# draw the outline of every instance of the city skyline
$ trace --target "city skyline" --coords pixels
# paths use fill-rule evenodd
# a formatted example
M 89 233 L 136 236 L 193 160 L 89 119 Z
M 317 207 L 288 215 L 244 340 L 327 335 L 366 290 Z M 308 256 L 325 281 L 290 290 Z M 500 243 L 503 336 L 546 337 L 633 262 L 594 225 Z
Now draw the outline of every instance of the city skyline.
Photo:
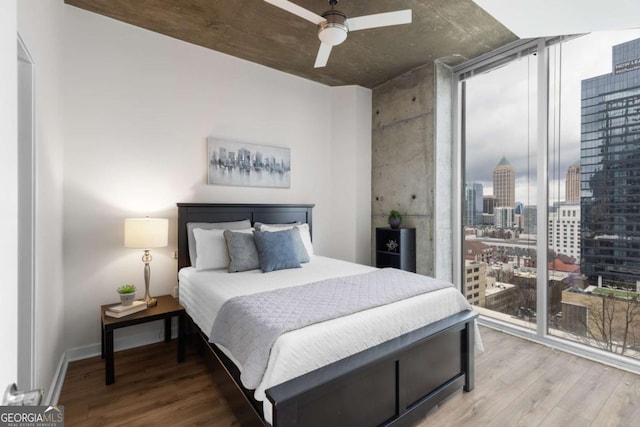
M 515 200 L 527 205 L 537 205 L 537 174 L 535 168 L 537 153 L 536 144 L 537 138 L 535 126 L 530 126 L 528 117 L 535 123 L 537 107 L 533 102 L 537 94 L 535 61 L 525 58 L 513 61 L 499 69 L 467 80 L 466 101 L 467 116 L 466 129 L 466 153 L 465 182 L 482 184 L 485 195 L 493 194 L 492 172 L 504 154 L 515 169 Z M 613 72 L 611 46 L 640 37 L 640 29 L 613 32 L 596 32 L 563 43 L 562 54 L 562 89 L 560 135 L 556 137 L 554 157 L 549 166 L 549 205 L 556 201 L 565 201 L 565 176 L 568 169 L 573 163 L 580 161 L 580 116 L 581 80 Z M 498 147 L 492 151 L 486 147 Z
M 556 200 L 556 202 L 580 202 L 580 161 L 578 160 L 569 166 L 565 172 L 565 179 L 561 181 L 565 187 L 565 197 L 561 200 Z M 535 199 L 531 204 L 527 204 L 517 198 L 510 198 L 507 200 L 513 200 L 513 203 L 501 203 L 503 199 L 493 192 L 488 193 L 485 189 L 485 185 L 480 182 L 471 182 L 467 181 L 465 186 L 477 185 L 482 191 L 481 195 L 485 197 L 494 197 L 496 200 L 496 207 L 501 207 L 505 206 L 514 207 L 519 203 L 525 206 L 535 206 Z M 506 181 L 512 179 L 504 174 L 496 173 L 500 169 L 504 169 L 504 162 L 510 163 L 504 154 L 494 169 L 493 174 L 493 182 L 500 181 Z M 513 167 L 510 168 L 518 175 Z M 495 184 L 489 188 L 496 188 Z M 502 184 L 503 186 L 508 184 Z M 465 189 L 465 192 L 469 190 Z
M 607 70 L 600 72 L 588 67 L 589 75 L 568 84 L 564 65 L 577 67 L 564 55 L 577 52 L 572 44 L 580 38 L 549 47 L 549 118 L 539 118 L 549 124 L 549 146 L 538 154 L 532 145 L 531 128 L 526 122 L 522 128 L 529 139 L 506 143 L 500 139 L 511 131 L 504 122 L 492 141 L 502 149 L 489 151 L 484 147 L 465 147 L 467 163 L 465 185 L 468 203 L 471 188 L 484 188 L 484 205 L 488 208 L 493 200 L 505 200 L 499 170 L 512 163 L 516 183 L 516 200 L 507 207 L 495 207 L 495 216 L 484 215 L 482 225 L 465 227 L 463 292 L 469 302 L 480 307 L 479 312 L 529 328 L 546 327 L 549 334 L 640 360 L 640 189 L 640 30 L 608 44 L 609 55 L 588 49 L 583 65 L 595 60 L 602 62 Z M 531 165 L 544 164 L 548 169 L 544 182 L 551 195 L 546 204 L 552 207 L 545 223 L 526 222 L 527 217 L 535 221 L 537 182 Z M 483 110 L 478 117 L 467 117 L 466 123 L 483 123 L 484 129 L 491 127 L 487 114 L 494 114 Z M 496 98 L 511 94 L 511 88 L 495 86 Z M 578 115 L 558 108 L 572 102 L 579 107 Z M 496 70 L 504 76 L 515 70 L 508 64 Z M 514 62 L 528 66 L 531 59 L 524 55 Z M 546 287 L 545 302 L 540 301 L 538 291 Z M 546 250 L 539 252 L 540 238 L 544 238 Z M 562 78 L 554 65 L 561 62 L 563 66 Z M 567 96 L 578 87 L 578 96 Z M 562 92 L 562 102 L 553 98 Z M 525 80 L 531 70 L 524 68 Z M 474 213 L 466 209 L 467 219 Z M 580 125 L 571 124 L 577 119 Z

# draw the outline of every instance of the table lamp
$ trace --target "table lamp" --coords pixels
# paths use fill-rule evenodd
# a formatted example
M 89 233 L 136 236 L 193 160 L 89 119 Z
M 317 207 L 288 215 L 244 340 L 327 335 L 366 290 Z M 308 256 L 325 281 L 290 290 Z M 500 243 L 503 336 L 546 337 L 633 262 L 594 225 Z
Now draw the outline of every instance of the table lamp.
M 149 292 L 150 276 L 150 268 L 149 264 L 152 259 L 150 252 L 151 248 L 167 247 L 168 243 L 168 219 L 152 218 L 133 218 L 125 219 L 125 246 L 129 248 L 144 249 L 144 253 L 142 260 L 145 264 L 144 269 L 145 291 L 145 296 L 144 300 L 148 306 L 154 306 L 158 303 L 156 299 L 151 297 Z

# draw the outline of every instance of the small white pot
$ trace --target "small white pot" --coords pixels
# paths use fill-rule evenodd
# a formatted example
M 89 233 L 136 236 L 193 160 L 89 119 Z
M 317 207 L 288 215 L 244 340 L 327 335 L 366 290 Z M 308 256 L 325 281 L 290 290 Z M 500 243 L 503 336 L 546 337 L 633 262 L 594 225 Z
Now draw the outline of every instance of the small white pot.
M 125 294 L 118 294 L 120 295 L 121 305 L 125 306 L 129 306 L 132 305 L 132 304 L 135 299 L 135 292 L 131 293 Z

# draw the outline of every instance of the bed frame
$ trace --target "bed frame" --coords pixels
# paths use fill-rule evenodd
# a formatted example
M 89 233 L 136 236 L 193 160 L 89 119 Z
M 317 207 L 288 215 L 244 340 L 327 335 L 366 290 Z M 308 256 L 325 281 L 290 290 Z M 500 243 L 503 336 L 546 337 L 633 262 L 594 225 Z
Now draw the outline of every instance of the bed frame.
M 268 389 L 266 393 L 273 406 L 273 427 L 314 426 L 408 426 L 421 418 L 433 407 L 461 388 L 470 392 L 474 387 L 474 327 L 477 314 L 469 310 L 456 314 Z M 312 205 L 218 204 L 178 203 L 178 269 L 190 265 L 186 229 L 187 222 L 219 222 L 249 219 L 253 222 L 273 223 L 306 222 L 312 227 Z M 212 373 L 242 426 L 268 426 L 263 417 L 261 403 L 254 400 L 251 392 L 241 385 L 238 370 L 214 344 L 209 343 L 205 334 L 198 330 L 209 361 L 213 366 Z

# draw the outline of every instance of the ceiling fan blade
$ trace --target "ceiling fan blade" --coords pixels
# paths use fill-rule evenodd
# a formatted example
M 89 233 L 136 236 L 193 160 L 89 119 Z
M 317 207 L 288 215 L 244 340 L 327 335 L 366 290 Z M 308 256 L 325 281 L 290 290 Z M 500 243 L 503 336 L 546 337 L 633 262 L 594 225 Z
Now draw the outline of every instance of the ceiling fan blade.
M 412 13 L 411 9 L 405 9 L 405 10 L 361 16 L 347 19 L 346 22 L 349 31 L 353 31 L 365 29 L 412 23 Z
M 332 49 L 331 45 L 322 42 L 319 48 L 314 66 L 314 68 L 318 68 L 325 67 L 327 63 Z
M 311 22 L 317 25 L 327 21 L 326 19 L 319 15 L 318 15 L 287 0 L 265 0 L 266 2 L 298 16 Z

